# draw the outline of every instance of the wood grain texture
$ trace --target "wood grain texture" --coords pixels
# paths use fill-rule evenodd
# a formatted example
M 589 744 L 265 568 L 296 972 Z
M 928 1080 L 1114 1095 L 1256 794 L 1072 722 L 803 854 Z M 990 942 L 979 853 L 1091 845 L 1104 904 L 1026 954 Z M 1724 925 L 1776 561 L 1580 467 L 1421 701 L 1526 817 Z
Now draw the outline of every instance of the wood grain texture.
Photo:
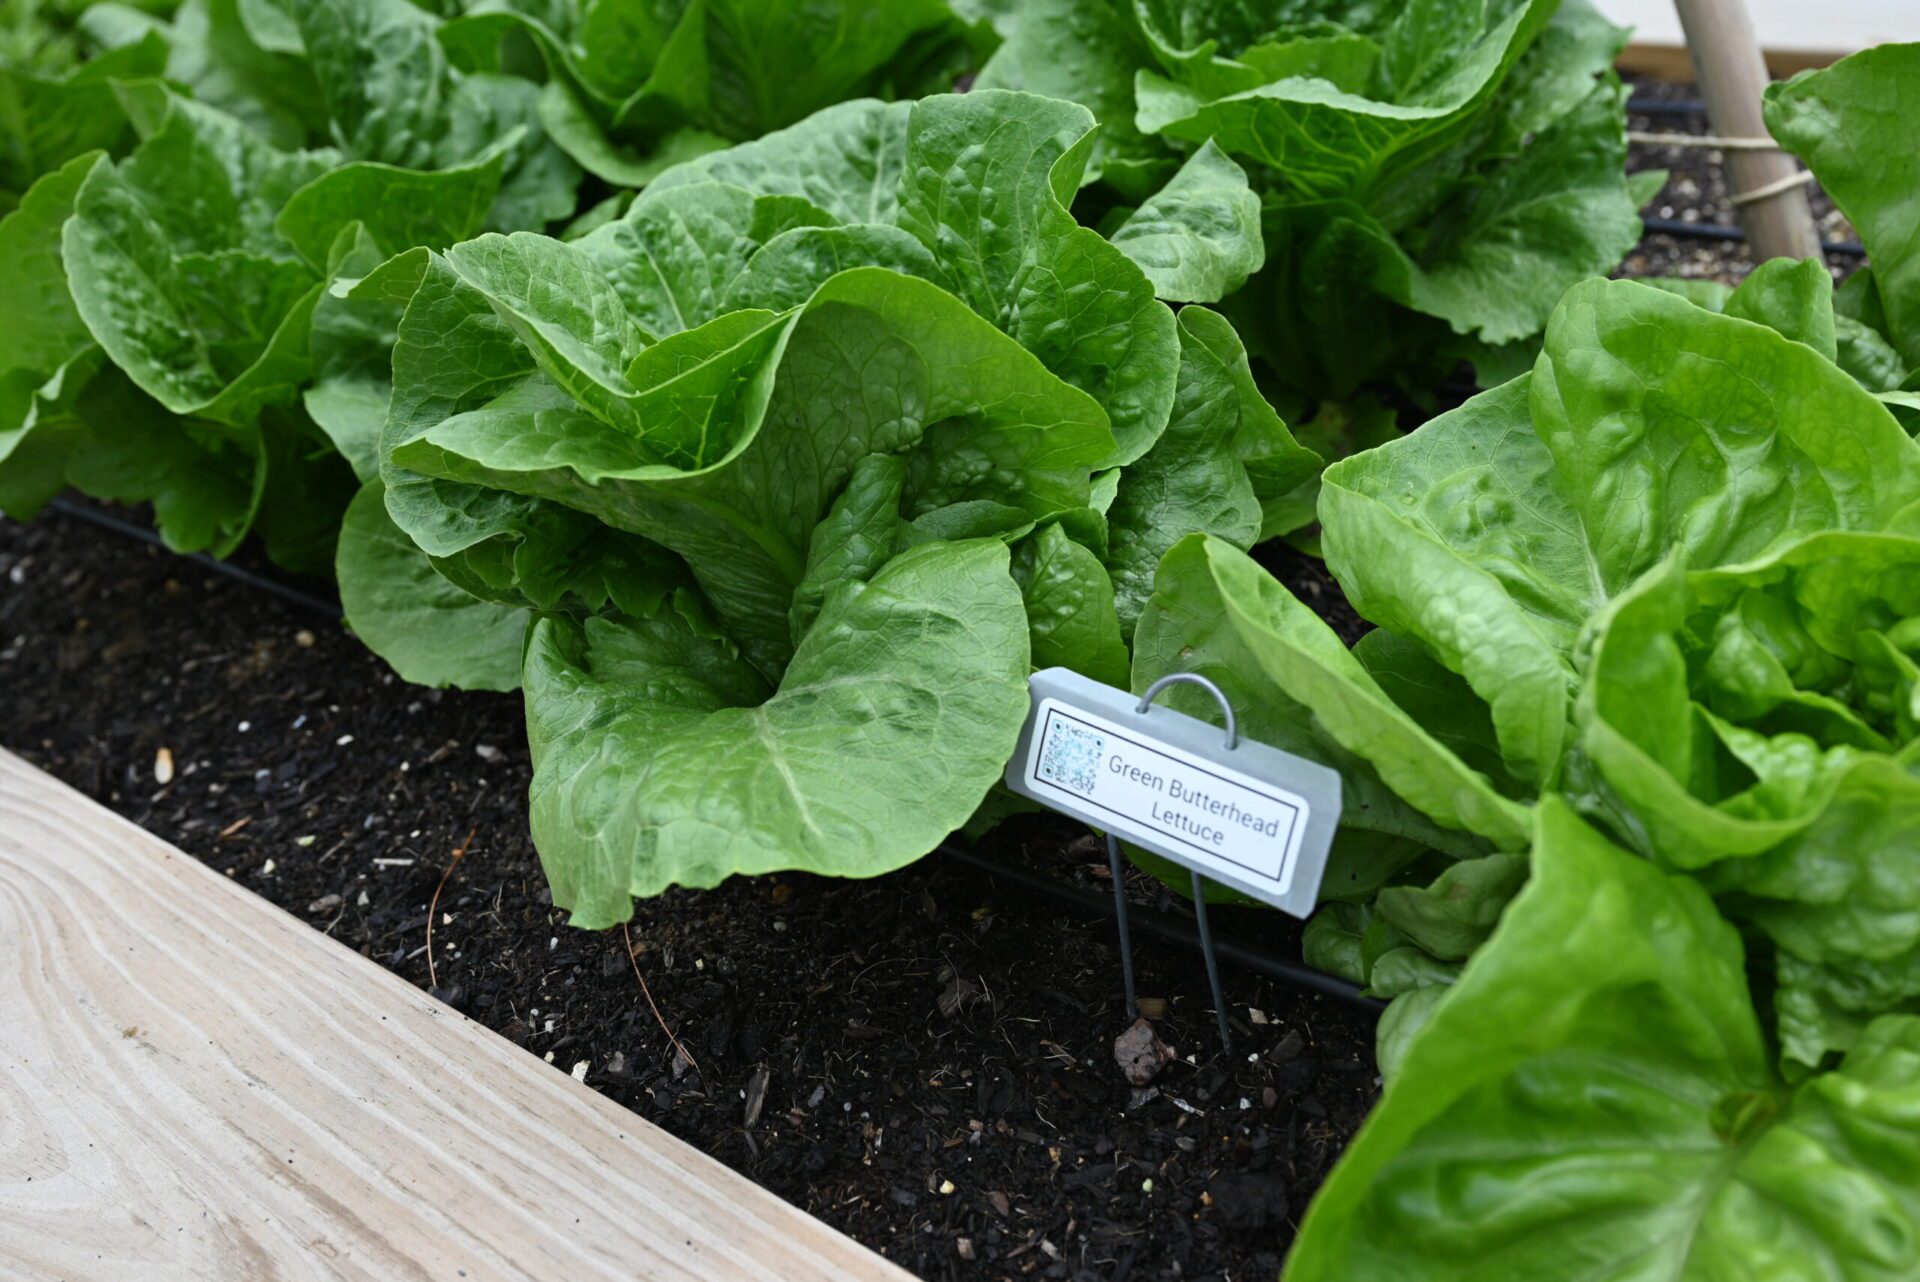
M 0 751 L 0 1279 L 89 1279 L 467 1279 L 906 1280 L 910 1275 L 11 755 Z
M 1675 0 L 1713 132 L 1725 137 L 1762 138 L 1769 136 L 1763 116 L 1762 97 L 1770 76 L 1743 0 Z M 1776 257 L 1821 259 L 1821 241 L 1804 186 L 1789 185 L 1801 169 L 1797 160 L 1783 151 L 1728 151 L 1724 159 L 1729 191 L 1736 205 L 1736 215 L 1751 244 L 1755 263 Z

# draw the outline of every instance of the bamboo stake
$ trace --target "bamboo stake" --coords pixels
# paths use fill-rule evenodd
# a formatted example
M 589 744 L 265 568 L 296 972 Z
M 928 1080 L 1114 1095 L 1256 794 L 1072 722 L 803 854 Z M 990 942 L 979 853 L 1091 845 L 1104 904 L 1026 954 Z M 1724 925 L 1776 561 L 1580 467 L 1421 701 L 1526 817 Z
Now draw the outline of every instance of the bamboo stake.
M 1762 93 L 1770 78 L 1743 0 L 1674 0 L 1714 132 L 1730 138 L 1758 138 L 1767 134 L 1762 112 Z M 1747 234 L 1757 262 L 1776 257 L 1819 258 L 1820 240 L 1796 160 L 1782 151 L 1729 150 L 1724 161 L 1739 220 Z

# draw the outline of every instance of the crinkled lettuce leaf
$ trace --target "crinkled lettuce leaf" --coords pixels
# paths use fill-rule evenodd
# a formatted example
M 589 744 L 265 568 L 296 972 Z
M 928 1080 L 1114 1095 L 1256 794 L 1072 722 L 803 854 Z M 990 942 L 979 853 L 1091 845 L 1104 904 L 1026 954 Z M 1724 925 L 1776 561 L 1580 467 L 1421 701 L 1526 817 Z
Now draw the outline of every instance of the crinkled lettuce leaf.
M 531 798 L 533 834 L 557 902 L 581 927 L 604 927 L 628 919 L 632 896 L 656 894 L 670 885 L 711 886 L 730 875 L 796 868 L 837 876 L 873 876 L 917 859 L 972 813 L 1004 768 L 1027 711 L 1027 623 L 1004 544 L 995 539 L 928 543 L 897 555 L 866 580 L 844 580 L 830 593 L 776 684 L 703 623 L 670 606 L 641 621 L 545 619 L 531 630 L 525 676 L 529 734 L 535 768 Z
M 1544 349 L 1531 376 L 1482 395 L 1409 436 L 1330 467 L 1319 504 L 1328 563 L 1363 616 L 1419 643 L 1488 702 L 1503 755 L 1519 775 L 1544 785 L 1553 782 L 1571 736 L 1575 639 L 1589 618 L 1646 570 L 1676 550 L 1700 567 L 1749 559 L 1813 530 L 1892 528 L 1920 501 L 1920 453 L 1886 408 L 1822 355 L 1763 326 L 1706 311 L 1670 293 L 1631 283 L 1593 281 L 1571 290 L 1548 327 Z
M 1649 573 L 1596 619 L 1578 709 L 1582 749 L 1592 770 L 1593 808 L 1638 848 L 1666 866 L 1697 871 L 1737 919 L 1758 928 L 1780 952 L 1776 1005 L 1786 1057 L 1812 1068 L 1831 1050 L 1847 1050 L 1867 1016 L 1891 1010 L 1920 1010 L 1920 869 L 1914 866 L 1920 823 L 1920 541 L 1898 535 L 1830 531 L 1814 534 L 1758 561 L 1688 574 L 1675 559 Z
M 538 106 L 543 128 L 580 166 L 611 184 L 642 187 L 674 163 L 788 126 L 833 103 L 874 94 L 907 97 L 946 89 L 973 64 L 973 40 L 943 0 L 842 0 L 806 6 L 758 0 L 695 0 L 691 3 L 635 4 L 622 0 L 591 0 L 544 15 L 514 8 L 480 8 L 451 24 L 445 40 L 459 62 L 474 68 L 500 65 L 503 35 L 514 30 L 529 37 L 545 58 L 548 79 Z
M 1775 1276 L 1894 1279 L 1920 1263 L 1920 1187 L 1912 1178 L 1920 1071 L 1920 1018 L 1890 1015 L 1868 1025 L 1841 1065 L 1791 1087 L 1775 1073 L 1749 990 L 1740 937 L 1697 884 L 1617 849 L 1553 799 L 1540 808 L 1531 879 L 1488 942 L 1431 1004 L 1372 1116 L 1310 1208 L 1285 1274 L 1289 1282 L 1379 1276 L 1427 1280 L 1485 1277 L 1493 1260 L 1504 1277 L 1560 1276 L 1571 1260 L 1591 1275 L 1705 1279 Z
M 1913 145 L 1909 123 L 1920 106 L 1920 44 L 1889 44 L 1854 54 L 1824 69 L 1800 73 L 1787 82 L 1768 85 L 1763 108 L 1769 129 L 1782 144 L 1801 158 L 1857 230 L 1869 254 L 1873 272 L 1856 286 L 1870 296 L 1873 327 L 1890 342 L 1908 371 L 1920 367 L 1920 157 Z

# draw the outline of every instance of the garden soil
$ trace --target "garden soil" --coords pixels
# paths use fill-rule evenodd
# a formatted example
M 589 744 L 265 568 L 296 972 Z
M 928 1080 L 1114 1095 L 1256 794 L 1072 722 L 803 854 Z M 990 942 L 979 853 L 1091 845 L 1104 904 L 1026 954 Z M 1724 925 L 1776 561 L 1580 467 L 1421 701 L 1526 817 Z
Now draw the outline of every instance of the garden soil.
M 551 903 L 525 823 L 529 767 L 517 697 L 409 688 L 336 623 L 150 546 L 50 512 L 29 526 L 0 520 L 0 743 L 292 913 L 918 1274 L 928 1278 L 1273 1279 L 1300 1214 L 1377 1094 L 1370 1011 L 1230 969 L 1223 976 L 1236 1038 L 1231 1056 L 1220 1048 L 1198 955 L 1147 939 L 1135 942 L 1141 995 L 1177 1056 L 1141 1091 L 1116 1065 L 1112 1042 L 1127 1028 L 1111 922 L 1064 915 L 941 855 L 868 882 L 793 875 L 732 880 L 712 892 L 675 891 L 637 905 L 629 935 L 575 931 Z M 985 853 L 1067 883 L 1109 892 L 1103 848 L 1071 824 L 1038 817 L 1012 823 Z M 1297 930 L 1272 913 L 1216 908 L 1218 933 L 1297 955 Z M 1278 554 L 1307 599 L 1339 599 L 1315 561 Z M 678 1053 L 640 991 L 635 964 L 687 1055 Z M 1138 901 L 1178 906 L 1155 881 L 1133 876 Z M 460 1064 L 419 1064 L 457 1096 Z M 444 875 L 434 916 L 430 971 L 427 912 Z M 170 783 L 155 777 L 162 751 L 173 763 Z

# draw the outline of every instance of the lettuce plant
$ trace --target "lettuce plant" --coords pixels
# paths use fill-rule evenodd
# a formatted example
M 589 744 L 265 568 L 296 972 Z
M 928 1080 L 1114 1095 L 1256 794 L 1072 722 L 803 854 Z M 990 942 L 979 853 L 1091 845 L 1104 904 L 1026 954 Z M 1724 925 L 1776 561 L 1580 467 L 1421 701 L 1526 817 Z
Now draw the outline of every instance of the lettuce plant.
M 1578 712 L 1590 807 L 1635 847 L 1666 866 L 1691 871 L 1774 952 L 1774 1006 L 1784 1059 L 1804 1070 L 1851 1048 L 1869 1020 L 1886 1010 L 1920 1011 L 1920 770 L 1920 540 L 1899 534 L 1827 531 L 1736 566 L 1686 573 L 1676 560 L 1645 576 L 1595 621 Z
M 1856 228 L 1874 266 L 1855 274 L 1841 293 L 1842 314 L 1870 327 L 1897 352 L 1907 368 L 1920 367 L 1920 254 L 1912 214 L 1920 195 L 1920 168 L 1903 125 L 1920 99 L 1920 44 L 1880 46 L 1769 87 L 1765 104 L 1768 127 L 1784 145 L 1801 157 Z
M 140 140 L 121 158 L 85 151 L 42 177 L 0 229 L 18 285 L 5 301 L 17 313 L 0 340 L 0 504 L 23 514 L 68 482 L 102 498 L 153 502 L 162 534 L 174 548 L 226 553 L 258 522 L 273 556 L 294 568 L 323 570 L 352 478 L 335 453 L 369 467 L 383 409 L 353 384 L 387 359 L 380 327 L 327 295 L 327 282 L 413 245 L 448 245 L 489 227 L 540 226 L 572 212 L 580 172 L 543 138 L 534 115 L 538 87 L 517 77 L 453 70 L 436 39 L 441 20 L 402 0 L 288 0 L 247 10 L 275 24 L 271 48 L 248 43 L 236 10 L 186 6 L 168 24 L 130 11 L 107 33 L 127 40 L 68 79 L 86 144 L 119 148 L 119 128 Z M 320 145 L 287 149 L 260 130 L 276 122 L 263 108 L 237 116 L 172 87 L 179 82 L 212 99 L 261 105 L 235 70 L 244 63 L 260 77 L 286 63 L 285 93 L 311 89 L 297 136 Z M 70 139 L 35 160 L 71 151 Z M 169 80 L 122 78 L 166 71 Z M 89 19 L 104 30 L 112 11 Z
M 11 211 L 35 180 L 79 156 L 97 150 L 126 151 L 132 144 L 134 130 L 113 89 L 114 80 L 155 77 L 166 71 L 167 45 L 156 33 L 131 41 L 83 63 L 77 57 L 71 32 L 58 31 L 38 15 L 37 6 L 28 2 L 13 10 L 20 26 L 11 32 L 13 39 L 0 54 L 0 114 L 10 125 L 0 137 L 0 215 Z
M 257 528 L 275 559 L 303 571 L 327 568 L 347 497 L 376 476 L 396 331 L 406 296 L 352 288 L 380 264 L 410 248 L 442 250 L 480 234 L 567 226 L 576 237 L 618 214 L 632 194 L 590 185 L 594 208 L 579 210 L 583 167 L 612 182 L 638 184 L 679 159 L 756 135 L 855 92 L 948 83 L 968 65 L 980 35 L 940 4 L 804 6 L 713 0 L 664 7 L 611 3 L 480 6 L 451 19 L 407 0 L 192 0 L 136 6 L 109 1 L 49 23 L 33 11 L 20 17 L 19 53 L 0 59 L 0 195 L 8 293 L 0 306 L 0 510 L 24 516 L 69 483 L 100 498 L 150 502 L 169 546 L 224 555 Z M 416 565 L 411 587 L 432 595 Z
M 446 43 L 470 66 L 512 65 L 516 36 L 537 48 L 547 70 L 540 103 L 540 119 L 557 142 L 586 170 L 616 186 L 639 187 L 686 158 L 792 125 L 821 108 L 874 92 L 903 97 L 946 90 L 972 65 L 977 38 L 941 0 L 834 0 L 830 3 L 793 4 L 772 0 L 696 0 L 644 5 L 625 0 L 561 0 L 539 8 L 477 6 L 450 27 Z
M 1896 1154 L 1913 1150 L 1910 1080 L 1920 1040 L 1914 656 L 1920 652 L 1920 451 L 1887 407 L 1835 362 L 1832 292 L 1819 266 L 1781 263 L 1759 271 L 1716 312 L 1643 284 L 1588 282 L 1558 307 L 1531 373 L 1327 472 L 1319 503 L 1328 564 L 1375 630 L 1351 649 L 1241 552 L 1195 537 L 1170 552 L 1135 636 L 1135 685 L 1184 668 L 1228 685 L 1251 732 L 1342 768 L 1351 801 L 1328 880 L 1336 898 L 1308 926 L 1308 957 L 1393 999 L 1378 1034 L 1387 1094 L 1305 1222 L 1288 1277 L 1465 1277 L 1492 1252 L 1528 1277 L 1571 1248 L 1602 1272 L 1657 1257 L 1670 1277 L 1736 1275 L 1766 1259 L 1846 1259 L 1841 1276 L 1898 1276 L 1920 1245 L 1920 1190 Z M 1871 1229 L 1806 1191 L 1843 1180 L 1874 1219 Z
M 1920 272 L 1920 242 L 1912 235 L 1913 209 L 1920 192 L 1920 174 L 1907 147 L 1902 112 L 1920 98 L 1920 45 L 1884 45 L 1769 86 L 1764 105 L 1769 128 L 1784 147 L 1800 156 L 1855 227 L 1869 253 L 1869 262 L 1834 287 L 1823 261 L 1761 263 L 1741 293 L 1750 309 L 1765 291 L 1778 296 L 1767 304 L 1775 314 L 1798 310 L 1806 322 L 1789 334 L 1823 351 L 1890 406 L 1910 431 L 1920 430 Z M 1712 310 L 1735 306 L 1733 290 L 1715 281 L 1650 280 Z M 1832 291 L 1830 305 L 1811 296 Z
M 1003 20 L 1007 41 L 982 72 L 981 83 L 1023 87 L 1085 102 L 1103 121 L 1096 173 L 1139 211 L 1115 218 L 1153 221 L 1229 157 L 1251 174 L 1266 238 L 1263 257 L 1229 259 L 1219 255 L 1153 274 L 1164 298 L 1208 302 L 1223 298 L 1274 382 L 1302 407 L 1384 380 L 1425 392 L 1460 355 L 1492 356 L 1535 337 L 1560 293 L 1580 279 L 1611 270 L 1638 239 L 1637 201 L 1626 181 L 1622 89 L 1608 68 L 1626 38 L 1583 0 L 1526 0 L 1465 7 L 1417 0 L 1317 0 L 1313 3 L 1202 4 L 1173 0 L 1038 0 Z
M 1192 661 L 1179 637 L 1206 634 L 1224 616 L 1247 654 L 1222 663 L 1227 679 L 1278 689 L 1264 700 L 1323 739 L 1370 762 L 1394 793 L 1440 824 L 1506 850 L 1524 847 L 1529 827 L 1514 807 L 1562 784 L 1574 743 L 1580 636 L 1607 604 L 1672 555 L 1700 567 L 1749 561 L 1804 535 L 1831 529 L 1895 529 L 1920 511 L 1920 451 L 1883 406 L 1824 355 L 1758 322 L 1714 313 L 1644 284 L 1593 281 L 1573 289 L 1554 316 L 1534 370 L 1401 438 L 1330 467 L 1319 501 L 1327 561 L 1357 609 L 1382 630 L 1349 652 L 1317 618 L 1249 563 L 1208 545 L 1179 548 L 1165 563 L 1136 640 L 1136 682 Z
M 1168 309 L 1127 255 L 1066 212 L 1095 135 L 1084 108 L 1030 95 L 988 90 L 899 105 L 858 101 L 660 175 L 622 216 L 571 242 L 522 233 L 403 254 L 357 281 L 350 300 L 403 296 L 380 469 L 351 510 L 338 565 L 351 622 L 410 679 L 524 687 L 534 759 L 533 829 L 557 899 L 585 927 L 625 919 L 632 895 L 778 868 L 867 876 L 919 857 L 976 811 L 999 776 L 1025 714 L 1028 668 L 1057 663 L 1124 684 L 1132 632 L 1163 550 L 1189 531 L 1248 547 L 1278 504 L 1318 468 L 1258 393 L 1234 329 L 1216 312 Z M 390 590 L 437 574 L 436 590 Z
M 1920 1188 L 1911 1159 L 1920 1141 L 1920 1016 L 1888 1013 L 1867 1023 L 1839 1065 L 1795 1082 L 1777 1069 L 1740 936 L 1696 881 L 1619 850 L 1551 796 L 1538 811 L 1530 880 L 1411 1044 L 1375 1110 L 1309 1208 L 1284 1274 L 1288 1282 L 1384 1277 L 1413 1280 L 1564 1277 L 1570 1260 L 1592 1277 L 1888 1279 L 1910 1275 L 1920 1251 Z
M 1880 46 L 1846 58 L 1830 67 L 1769 86 L 1764 107 L 1769 128 L 1785 147 L 1799 155 L 1857 230 L 1870 256 L 1870 265 L 1855 272 L 1836 290 L 1833 309 L 1841 363 L 1894 408 L 1912 430 L 1920 429 L 1920 236 L 1916 236 L 1916 208 L 1920 206 L 1920 169 L 1905 122 L 1920 103 L 1920 44 Z

